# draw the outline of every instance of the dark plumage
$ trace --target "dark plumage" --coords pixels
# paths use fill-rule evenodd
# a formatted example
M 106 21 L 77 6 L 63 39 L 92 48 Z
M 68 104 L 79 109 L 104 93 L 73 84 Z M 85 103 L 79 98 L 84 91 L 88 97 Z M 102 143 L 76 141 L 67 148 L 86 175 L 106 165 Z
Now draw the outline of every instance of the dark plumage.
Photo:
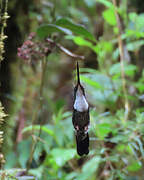
M 87 155 L 89 152 L 89 141 L 88 128 L 90 121 L 89 112 L 89 108 L 85 95 L 84 89 L 80 83 L 79 72 L 79 67 L 77 62 L 77 84 L 75 88 L 74 89 L 74 99 L 73 114 L 72 119 L 73 125 L 75 129 L 76 140 L 77 146 L 77 153 L 81 156 L 85 154 Z

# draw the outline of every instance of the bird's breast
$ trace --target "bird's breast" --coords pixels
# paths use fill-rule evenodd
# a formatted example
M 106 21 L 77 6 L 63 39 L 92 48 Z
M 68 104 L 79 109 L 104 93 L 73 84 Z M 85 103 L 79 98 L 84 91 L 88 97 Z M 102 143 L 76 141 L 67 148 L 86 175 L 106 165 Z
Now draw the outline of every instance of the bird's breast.
M 80 112 L 84 112 L 84 111 L 88 110 L 88 104 L 86 99 L 84 95 L 76 95 L 76 98 L 74 104 L 74 109 L 75 109 Z

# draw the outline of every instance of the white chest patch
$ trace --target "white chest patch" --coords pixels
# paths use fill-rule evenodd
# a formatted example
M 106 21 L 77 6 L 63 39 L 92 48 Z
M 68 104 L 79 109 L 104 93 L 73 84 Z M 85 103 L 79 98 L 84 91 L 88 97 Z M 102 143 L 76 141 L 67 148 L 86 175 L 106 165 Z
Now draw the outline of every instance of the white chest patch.
M 80 112 L 82 112 L 88 110 L 88 104 L 84 95 L 82 94 L 80 89 L 79 88 L 76 94 L 76 98 L 74 104 L 74 109 L 75 109 Z

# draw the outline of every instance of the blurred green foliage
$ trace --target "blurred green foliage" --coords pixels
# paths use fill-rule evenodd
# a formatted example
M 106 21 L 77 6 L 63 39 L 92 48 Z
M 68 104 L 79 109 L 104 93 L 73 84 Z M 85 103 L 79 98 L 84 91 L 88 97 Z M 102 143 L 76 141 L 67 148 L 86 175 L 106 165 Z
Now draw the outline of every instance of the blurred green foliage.
M 45 42 L 45 38 L 49 38 L 57 44 L 57 43 L 70 50 L 74 53 L 83 55 L 87 58 L 81 64 L 81 80 L 84 85 L 90 106 L 91 125 L 90 130 L 90 152 L 88 156 L 80 158 L 76 153 L 75 140 L 72 124 L 71 115 L 72 108 L 69 107 L 73 102 L 66 99 L 72 99 L 74 69 L 75 61 L 55 48 L 48 57 L 44 80 L 42 97 L 39 97 L 39 93 L 42 79 L 41 78 L 43 70 L 41 66 L 43 59 L 36 61 L 32 64 L 20 60 L 20 74 L 15 81 L 21 85 L 14 89 L 14 93 L 9 95 L 13 100 L 14 104 L 9 115 L 9 119 L 17 120 L 17 125 L 12 129 L 14 138 L 11 145 L 5 153 L 6 157 L 5 169 L 16 168 L 27 168 L 30 156 L 33 155 L 28 173 L 36 177 L 41 180 L 58 179 L 63 180 L 92 180 L 96 179 L 103 180 L 131 180 L 133 179 L 140 180 L 144 178 L 143 170 L 144 162 L 144 140 L 143 136 L 144 132 L 144 109 L 143 105 L 144 81 L 144 75 L 142 59 L 140 55 L 142 53 L 144 42 L 144 26 L 143 15 L 133 11 L 132 8 L 128 10 L 128 1 L 121 1 L 117 9 L 122 21 L 123 33 L 121 37 L 124 43 L 124 71 L 126 84 L 127 96 L 129 103 L 129 111 L 127 120 L 125 117 L 127 113 L 125 107 L 125 94 L 123 90 L 123 83 L 118 43 L 118 29 L 115 14 L 115 9 L 112 1 L 106 0 L 81 0 L 77 1 L 73 0 L 65 0 L 57 1 L 41 1 L 38 13 L 30 9 L 29 13 L 33 23 L 32 30 L 36 31 L 36 38 L 41 42 Z M 34 154 L 31 154 L 33 143 L 36 143 Z M 97 64 L 96 68 L 91 65 L 91 58 Z M 66 79 L 68 70 L 71 76 Z M 97 35 L 99 27 L 101 35 Z M 96 24 L 99 20 L 101 25 Z M 68 91 L 64 91 L 64 86 Z M 21 129 L 20 124 L 24 124 Z M 41 131 L 40 138 L 38 132 Z M 17 127 L 17 132 L 14 131 Z M 40 25 L 35 22 L 38 21 Z

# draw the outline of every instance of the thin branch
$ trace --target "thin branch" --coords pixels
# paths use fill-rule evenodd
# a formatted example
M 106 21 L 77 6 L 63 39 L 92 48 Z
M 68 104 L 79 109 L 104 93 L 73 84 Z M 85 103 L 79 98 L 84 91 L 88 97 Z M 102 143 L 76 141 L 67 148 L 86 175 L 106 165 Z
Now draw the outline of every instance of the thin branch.
M 116 0 L 112 0 L 113 2 L 115 13 L 117 23 L 117 27 L 119 32 L 118 33 L 118 42 L 120 54 L 120 59 L 121 71 L 122 85 L 124 96 L 125 102 L 124 107 L 125 105 L 125 116 L 124 120 L 125 122 L 128 118 L 129 112 L 129 105 L 127 92 L 126 85 L 126 81 L 124 67 L 125 56 L 124 55 L 124 45 L 122 39 L 122 27 L 120 21 L 119 15 L 117 9 L 117 5 Z
M 72 57 L 75 58 L 79 59 L 84 60 L 84 56 L 77 55 L 71 52 L 67 49 L 61 45 L 59 44 L 57 44 L 57 47 L 67 55 Z
M 39 93 L 39 103 L 38 107 L 33 116 L 32 123 L 32 137 L 33 137 L 32 140 L 33 140 L 31 148 L 30 156 L 27 167 L 27 171 L 28 171 L 32 162 L 33 157 L 38 141 L 39 143 L 38 139 L 40 138 L 42 127 L 42 121 L 40 121 L 40 128 L 39 133 L 37 138 L 33 138 L 35 137 L 33 134 L 34 134 L 34 130 L 33 127 L 34 123 L 37 118 L 38 112 L 42 109 L 43 103 L 43 92 L 45 77 L 46 70 L 47 66 L 47 62 L 48 62 L 46 55 L 42 61 L 42 72 L 41 81 Z
M 47 39 L 46 38 L 47 42 L 52 44 L 52 45 L 57 47 L 63 52 L 67 55 L 74 58 L 84 60 L 84 56 L 82 56 L 75 54 L 71 52 L 60 44 L 54 42 L 52 39 L 48 38 Z
M 9 17 L 7 12 L 8 6 L 8 0 L 1 0 L 0 11 L 0 62 L 2 61 L 4 57 L 3 58 L 4 48 L 4 40 L 8 37 L 4 34 L 4 30 L 7 25 L 7 20 Z
M 7 24 L 7 21 L 6 21 L 8 17 L 7 10 L 8 4 L 8 0 L 1 0 L 0 3 L 0 69 L 1 67 L 1 61 L 2 61 L 4 57 L 3 58 L 4 48 L 4 40 L 5 40 L 7 36 L 4 34 L 4 30 Z M 2 169 L 5 162 L 4 155 L 1 153 L 2 149 L 0 149 L 0 169 Z M 2 127 L 2 123 L 4 123 L 1 121 L 4 121 L 4 117 L 6 116 L 3 111 L 3 107 L 2 109 L 1 104 L 0 102 L 0 113 L 1 113 L 0 117 L 1 115 L 0 120 L 1 125 L 0 127 Z M 0 148 L 2 148 L 3 138 L 3 131 L 0 131 Z

